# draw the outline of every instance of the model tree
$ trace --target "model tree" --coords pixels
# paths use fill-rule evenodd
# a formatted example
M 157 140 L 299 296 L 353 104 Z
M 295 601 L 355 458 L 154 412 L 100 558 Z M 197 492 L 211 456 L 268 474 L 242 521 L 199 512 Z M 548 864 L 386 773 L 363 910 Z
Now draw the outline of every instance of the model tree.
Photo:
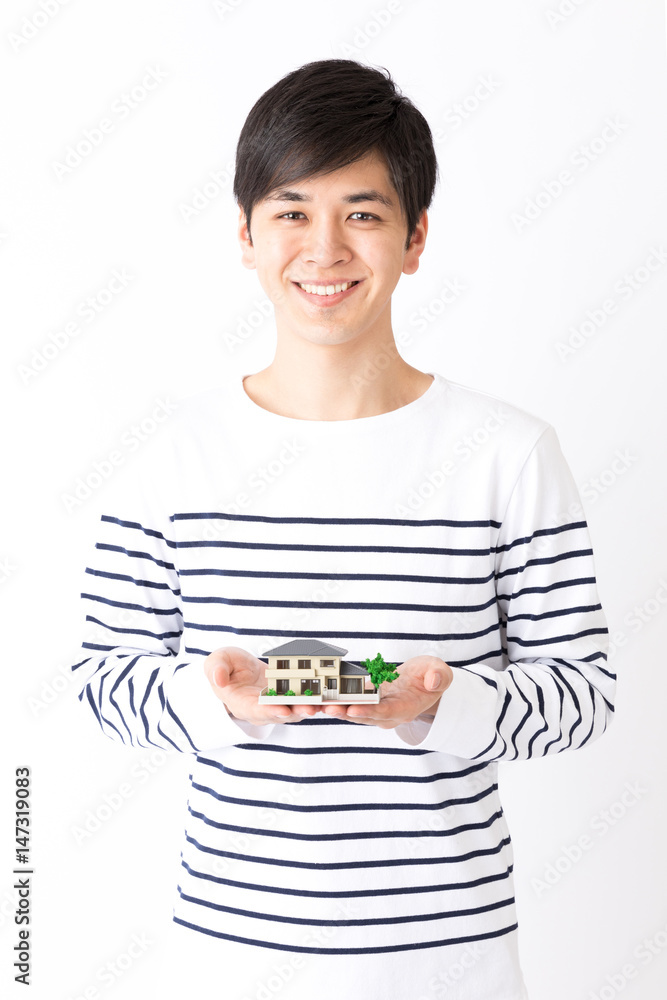
M 399 674 L 395 670 L 396 664 L 387 664 L 379 652 L 373 660 L 367 658 L 363 665 L 369 673 L 372 682 L 376 691 L 384 681 L 390 682 L 398 678 Z

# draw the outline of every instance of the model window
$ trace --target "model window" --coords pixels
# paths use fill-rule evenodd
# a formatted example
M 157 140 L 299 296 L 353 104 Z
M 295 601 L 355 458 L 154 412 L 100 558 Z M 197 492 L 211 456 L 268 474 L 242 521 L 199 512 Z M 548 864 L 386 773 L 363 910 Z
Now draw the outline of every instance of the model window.
M 298 669 L 310 669 L 311 665 L 311 659 L 298 659 Z

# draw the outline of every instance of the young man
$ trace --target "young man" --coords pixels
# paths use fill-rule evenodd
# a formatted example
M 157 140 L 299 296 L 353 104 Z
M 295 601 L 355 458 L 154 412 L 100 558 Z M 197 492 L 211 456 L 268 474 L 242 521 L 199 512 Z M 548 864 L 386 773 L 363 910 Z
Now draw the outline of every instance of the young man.
M 395 350 L 390 299 L 401 275 L 416 272 L 425 244 L 437 167 L 428 123 L 385 73 L 348 60 L 323 60 L 289 73 L 257 101 L 240 134 L 235 185 L 243 263 L 253 269 L 275 309 L 278 342 L 272 364 L 229 387 L 188 399 L 155 448 L 142 496 L 105 515 L 85 597 L 97 636 L 85 645 L 81 696 L 108 735 L 135 746 L 154 745 L 194 754 L 175 920 L 185 940 L 202 942 L 221 978 L 209 981 L 210 996 L 257 997 L 283 989 L 288 997 L 419 1000 L 443 995 L 458 1000 L 517 1000 L 526 996 L 518 962 L 511 843 L 497 793 L 497 763 L 582 747 L 603 733 L 611 717 L 615 678 L 605 667 L 606 627 L 597 592 L 589 537 L 575 486 L 550 425 L 506 403 L 409 366 Z M 259 705 L 267 650 L 296 638 L 339 646 L 356 665 L 378 653 L 401 666 L 378 705 Z

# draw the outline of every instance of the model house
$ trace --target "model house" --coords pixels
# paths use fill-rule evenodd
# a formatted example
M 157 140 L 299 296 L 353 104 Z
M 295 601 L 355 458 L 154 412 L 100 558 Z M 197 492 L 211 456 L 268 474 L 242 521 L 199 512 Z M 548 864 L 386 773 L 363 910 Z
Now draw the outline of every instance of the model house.
M 269 659 L 266 671 L 267 688 L 261 692 L 260 701 L 276 701 L 294 703 L 294 698 L 304 702 L 336 701 L 350 703 L 357 701 L 379 701 L 379 695 L 372 686 L 368 672 L 365 668 L 341 659 L 348 650 L 318 640 L 310 639 L 297 639 L 266 651 L 262 659 Z M 267 691 L 274 689 L 276 695 L 267 695 Z

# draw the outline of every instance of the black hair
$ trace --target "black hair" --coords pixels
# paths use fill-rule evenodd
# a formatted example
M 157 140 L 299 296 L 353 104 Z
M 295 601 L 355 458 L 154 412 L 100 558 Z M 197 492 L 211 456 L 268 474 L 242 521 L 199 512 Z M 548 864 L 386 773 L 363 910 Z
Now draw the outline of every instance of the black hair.
M 438 174 L 432 135 L 427 121 L 411 101 L 400 93 L 388 71 L 345 59 L 329 59 L 308 63 L 284 76 L 258 99 L 247 116 L 237 144 L 234 195 L 245 214 L 249 231 L 253 207 L 276 189 L 296 180 L 332 172 L 373 152 L 384 160 L 407 222 L 407 249 L 422 211 L 430 206 Z

